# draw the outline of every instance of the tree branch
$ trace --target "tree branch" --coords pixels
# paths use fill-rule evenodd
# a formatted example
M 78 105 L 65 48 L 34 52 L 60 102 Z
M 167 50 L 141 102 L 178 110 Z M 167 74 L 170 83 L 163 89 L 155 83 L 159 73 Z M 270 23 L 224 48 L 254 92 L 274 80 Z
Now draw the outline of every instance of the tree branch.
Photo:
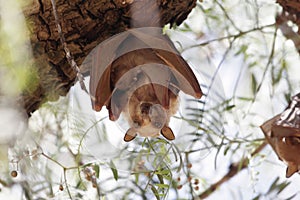
M 37 73 L 35 87 L 24 91 L 19 100 L 19 104 L 23 106 L 29 116 L 44 102 L 57 100 L 61 96 L 65 96 L 76 81 L 77 72 L 69 65 L 64 46 L 69 48 L 67 52 L 72 53 L 73 63 L 77 63 L 79 67 L 90 51 L 103 41 L 116 34 L 124 31 L 132 27 L 132 20 L 135 26 L 152 26 L 158 23 L 162 26 L 169 23 L 179 25 L 196 5 L 196 0 L 189 0 L 185 1 L 179 0 L 159 0 L 155 1 L 143 0 L 101 0 L 88 0 L 90 1 L 74 0 L 70 1 L 56 0 L 56 4 L 57 14 L 60 18 L 59 23 L 61 27 L 61 33 L 58 34 L 52 7 L 50 0 L 32 0 L 30 4 L 24 8 L 23 12 L 29 25 L 30 34 L 30 40 L 33 52 L 35 70 Z M 60 34 L 64 36 L 66 42 L 62 44 L 60 40 Z M 142 16 L 145 21 L 141 24 L 138 23 L 140 18 L 135 17 Z M 158 15 L 154 14 L 153 9 L 159 9 Z
M 239 173 L 239 172 L 248 167 L 249 163 L 249 159 L 247 158 L 242 158 L 240 161 L 233 163 L 230 165 L 228 173 L 221 178 L 220 180 L 213 184 L 207 189 L 201 193 L 198 197 L 201 199 L 207 198 L 210 195 L 224 183 L 226 182 Z M 267 144 L 267 143 L 265 140 L 261 145 L 256 148 L 251 154 L 251 158 L 252 157 L 259 153 Z
M 288 21 L 290 21 L 290 17 L 288 13 L 284 12 L 281 12 L 283 13 L 277 15 L 276 18 L 276 23 L 277 27 L 281 30 L 282 33 L 286 38 L 291 40 L 294 44 L 294 45 L 300 55 L 300 37 L 298 33 L 293 30 L 293 28 L 288 25 Z

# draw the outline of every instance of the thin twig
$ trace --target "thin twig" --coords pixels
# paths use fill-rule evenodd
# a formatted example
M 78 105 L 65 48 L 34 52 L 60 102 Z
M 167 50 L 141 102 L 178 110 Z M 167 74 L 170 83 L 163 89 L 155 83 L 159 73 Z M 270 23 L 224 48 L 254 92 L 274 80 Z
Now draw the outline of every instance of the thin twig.
M 213 42 L 221 41 L 226 39 L 237 38 L 252 32 L 259 31 L 261 31 L 266 28 L 270 27 L 274 27 L 276 25 L 274 22 L 273 24 L 269 24 L 264 26 L 258 27 L 245 31 L 238 32 L 237 34 L 230 35 L 222 37 L 209 40 L 208 41 L 193 45 L 190 46 L 182 50 L 181 52 L 184 52 L 186 50 L 202 46 L 205 46 Z
M 223 12 L 225 16 L 235 29 L 241 32 L 241 31 L 236 25 L 234 21 L 234 20 L 231 19 L 228 13 L 228 10 L 225 9 L 221 3 L 217 0 L 215 2 L 220 8 Z
M 58 165 L 62 168 L 64 169 L 67 168 L 60 163 L 46 154 L 43 152 L 42 151 L 41 155 L 48 159 L 49 160 L 50 160 Z
M 53 10 L 53 14 L 55 19 L 55 23 L 57 27 L 60 39 L 61 44 L 62 43 L 64 50 L 65 51 L 67 60 L 70 66 L 76 71 L 76 75 L 79 82 L 82 90 L 84 90 L 88 95 L 88 92 L 84 83 L 84 77 L 80 71 L 80 69 L 72 56 L 72 55 L 66 44 L 64 34 L 62 33 L 62 29 L 60 24 L 59 19 L 57 12 L 55 1 L 56 0 L 51 0 Z
M 198 196 L 201 200 L 202 199 L 206 198 L 222 185 L 222 184 L 226 182 L 239 173 L 239 172 L 248 167 L 249 163 L 249 159 L 247 158 L 242 158 L 240 161 L 233 163 L 230 165 L 228 173 L 221 178 L 220 180 L 213 184 L 207 189 Z M 267 143 L 265 140 L 261 145 L 256 148 L 251 154 L 251 158 L 252 157 L 259 153 L 267 144 Z
M 66 172 L 67 170 L 80 168 L 82 166 L 66 167 L 54 159 L 49 156 L 43 152 L 39 155 L 45 156 L 44 157 L 51 161 L 55 163 L 62 168 L 63 168 L 64 181 L 66 186 L 67 191 L 70 198 L 71 199 L 73 199 L 70 191 L 69 186 L 67 182 Z
M 271 50 L 270 54 L 268 58 L 268 61 L 265 68 L 260 82 L 256 89 L 253 99 L 251 101 L 252 103 L 248 109 L 248 110 L 244 115 L 242 118 L 244 118 L 247 113 L 249 113 L 253 105 L 253 104 L 256 100 L 259 92 L 262 87 L 263 83 L 264 82 L 266 78 L 265 78 L 269 69 L 269 68 L 271 65 L 272 64 L 275 51 L 275 47 L 277 35 L 277 28 L 276 26 L 274 33 L 272 44 Z
M 69 186 L 67 182 L 66 171 L 68 169 L 64 168 L 64 179 L 67 191 L 69 196 L 71 200 L 73 199 L 70 191 Z
M 193 190 L 192 181 L 188 181 L 189 188 L 190 190 L 190 195 L 191 193 L 193 200 L 194 198 Z M 185 153 L 186 163 L 186 165 L 190 164 L 189 157 L 189 153 Z M 190 168 L 187 167 L 187 171 L 186 176 L 187 174 L 188 180 L 191 176 L 191 172 Z

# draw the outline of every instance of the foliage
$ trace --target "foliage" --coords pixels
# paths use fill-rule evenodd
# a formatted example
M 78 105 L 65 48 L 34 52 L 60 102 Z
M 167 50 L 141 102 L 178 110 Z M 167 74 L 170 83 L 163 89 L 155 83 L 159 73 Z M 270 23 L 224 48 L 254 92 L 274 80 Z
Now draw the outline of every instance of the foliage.
M 211 184 L 218 180 L 232 167 L 232 163 L 240 163 L 237 169 L 243 169 L 244 164 L 248 170 L 235 176 L 236 180 L 228 181 L 212 194 L 212 200 L 216 197 L 244 199 L 270 199 L 274 198 L 289 199 L 300 197 L 294 182 L 283 178 L 285 171 L 284 166 L 277 160 L 269 147 L 255 154 L 251 153 L 263 143 L 264 137 L 258 126 L 281 111 L 287 105 L 288 97 L 296 93 L 300 85 L 298 68 L 299 58 L 293 44 L 286 40 L 276 26 L 275 17 L 280 8 L 273 2 L 265 1 L 213 1 L 199 2 L 188 19 L 181 26 L 173 28 L 184 36 L 180 37 L 166 27 L 166 31 L 177 45 L 183 56 L 193 65 L 199 77 L 204 96 L 198 101 L 188 98 L 183 101 L 184 109 L 173 118 L 183 123 L 178 131 L 175 142 L 170 142 L 160 138 L 150 139 L 138 138 L 132 143 L 127 144 L 113 139 L 122 137 L 108 120 L 103 111 L 96 118 L 90 107 L 89 97 L 75 86 L 69 96 L 54 103 L 48 103 L 31 117 L 29 129 L 24 137 L 20 138 L 10 150 L 11 170 L 16 170 L 18 176 L 12 179 L 9 175 L 1 179 L 1 183 L 4 188 L 11 188 L 15 185 L 21 185 L 21 195 L 26 199 L 59 199 L 63 198 L 82 199 L 192 199 L 201 196 Z M 192 38 L 193 43 L 185 38 Z

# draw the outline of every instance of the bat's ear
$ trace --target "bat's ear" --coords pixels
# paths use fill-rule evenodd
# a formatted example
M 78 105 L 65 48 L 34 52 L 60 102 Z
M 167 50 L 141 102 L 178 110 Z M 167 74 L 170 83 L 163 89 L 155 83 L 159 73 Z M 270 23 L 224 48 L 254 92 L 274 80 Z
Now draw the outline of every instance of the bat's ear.
M 287 178 L 291 177 L 294 173 L 298 172 L 298 166 L 295 164 L 289 164 L 286 171 L 286 178 Z
M 129 142 L 133 140 L 137 135 L 136 131 L 132 128 L 129 128 L 126 133 L 124 137 L 124 141 L 127 142 Z
M 161 133 L 166 139 L 170 140 L 174 140 L 175 138 L 175 137 L 171 128 L 167 126 L 165 126 L 161 129 Z

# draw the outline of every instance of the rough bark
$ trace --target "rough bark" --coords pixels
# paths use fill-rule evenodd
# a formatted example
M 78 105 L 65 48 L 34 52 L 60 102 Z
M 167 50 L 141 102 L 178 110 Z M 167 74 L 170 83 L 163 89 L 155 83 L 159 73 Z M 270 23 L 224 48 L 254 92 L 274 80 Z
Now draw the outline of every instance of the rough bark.
M 300 8 L 300 4 L 299 0 L 277 0 L 277 2 L 282 8 L 283 9 L 281 13 L 277 15 L 276 22 L 276 23 L 278 27 L 286 38 L 292 40 L 299 54 L 300 54 Z M 294 24 L 298 27 L 298 30 L 296 31 L 292 28 L 288 22 L 292 22 Z
M 170 23 L 179 25 L 187 16 L 196 4 L 196 0 L 95 0 L 74 0 L 70 1 L 60 0 L 56 0 L 56 5 L 62 28 L 69 49 L 78 65 L 82 63 L 87 54 L 99 43 L 113 35 L 132 27 L 133 23 L 135 27 L 148 26 L 161 26 Z M 59 37 L 55 23 L 51 2 L 50 0 L 32 0 L 32 3 L 24 9 L 24 13 L 27 19 L 31 32 L 31 40 L 38 80 L 34 89 L 29 90 L 24 92 L 21 98 L 25 109 L 28 115 L 35 111 L 43 102 L 56 100 L 59 96 L 67 94 L 71 86 L 75 83 L 76 75 L 75 71 L 70 67 L 65 56 Z M 160 15 L 153 15 L 158 4 Z
M 288 19 L 295 23 L 299 28 L 300 24 L 300 4 L 299 0 L 277 0 L 277 3 L 279 3 L 283 9 L 283 13 L 284 12 L 291 17 Z M 298 34 L 300 33 L 300 29 L 298 29 Z

